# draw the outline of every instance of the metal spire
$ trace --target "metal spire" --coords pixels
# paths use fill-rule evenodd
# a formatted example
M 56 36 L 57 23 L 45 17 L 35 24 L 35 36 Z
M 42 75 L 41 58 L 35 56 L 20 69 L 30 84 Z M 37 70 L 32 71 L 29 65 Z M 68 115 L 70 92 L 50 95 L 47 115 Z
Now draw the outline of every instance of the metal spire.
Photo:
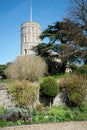
M 30 0 L 30 22 L 32 22 L 32 0 Z

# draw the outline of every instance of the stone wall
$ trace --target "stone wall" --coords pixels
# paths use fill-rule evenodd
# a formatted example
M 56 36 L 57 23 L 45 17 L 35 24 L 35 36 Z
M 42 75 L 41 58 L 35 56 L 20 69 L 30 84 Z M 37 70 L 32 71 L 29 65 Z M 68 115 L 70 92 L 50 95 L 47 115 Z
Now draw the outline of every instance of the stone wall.
M 7 88 L 7 84 L 1 83 L 0 84 L 0 106 L 9 107 L 14 107 L 15 105 L 13 101 L 12 103 L 12 100 L 10 99 L 12 99 L 10 95 L 8 93 Z M 60 95 L 58 95 L 54 98 L 53 103 L 54 106 L 62 105 L 62 101 L 61 100 Z M 34 108 L 37 104 L 40 104 L 40 102 L 46 104 L 48 104 L 49 100 L 48 97 L 44 97 L 44 99 L 40 99 L 44 101 L 43 102 L 38 100 L 39 97 L 38 97 L 34 104 Z
M 11 98 L 8 93 L 7 90 L 7 84 L 3 83 L 0 83 L 0 106 L 9 107 L 15 106 L 14 105 L 14 104 L 11 100 Z

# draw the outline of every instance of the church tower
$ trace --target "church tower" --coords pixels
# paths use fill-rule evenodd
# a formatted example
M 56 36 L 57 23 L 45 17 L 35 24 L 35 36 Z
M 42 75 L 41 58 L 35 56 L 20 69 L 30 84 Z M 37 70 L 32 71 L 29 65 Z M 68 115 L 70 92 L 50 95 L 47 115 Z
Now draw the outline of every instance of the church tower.
M 41 41 L 39 35 L 40 37 L 41 31 L 41 26 L 37 23 L 32 21 L 32 1 L 30 0 L 30 22 L 23 23 L 21 26 L 21 53 L 22 55 L 26 55 L 35 54 L 35 53 L 32 49 L 32 47 L 37 46 Z

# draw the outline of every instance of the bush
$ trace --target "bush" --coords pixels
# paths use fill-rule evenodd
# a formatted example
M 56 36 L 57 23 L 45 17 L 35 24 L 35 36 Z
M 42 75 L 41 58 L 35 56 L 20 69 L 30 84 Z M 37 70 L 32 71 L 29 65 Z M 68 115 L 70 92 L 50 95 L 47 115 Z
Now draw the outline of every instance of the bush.
M 0 121 L 0 127 L 4 127 L 5 125 L 5 127 L 9 126 L 13 126 L 15 124 L 13 122 L 4 120 L 2 121 Z
M 60 85 L 61 92 L 63 93 L 63 101 L 69 106 L 82 107 L 80 106 L 84 105 L 86 97 L 87 91 L 86 93 L 87 89 L 86 91 L 87 82 L 86 79 L 79 75 L 74 74 L 69 77 L 65 77 L 65 78 L 61 80 Z
M 8 86 L 8 91 L 12 96 L 15 101 L 16 105 L 21 107 L 26 108 L 30 106 L 33 106 L 35 101 L 37 100 L 39 93 L 39 86 L 38 86 L 27 81 L 20 81 L 22 82 L 17 82 Z
M 5 108 L 2 106 L 0 106 L 0 115 L 5 113 L 6 112 L 6 108 Z
M 87 114 L 87 102 L 86 102 L 83 107 L 80 108 L 81 112 L 85 114 Z
M 58 85 L 55 79 L 51 77 L 47 77 L 47 79 L 46 77 L 40 85 L 40 90 L 41 94 L 45 94 L 43 95 L 54 97 L 58 94 L 59 90 Z
M 64 109 L 54 108 L 53 108 L 47 113 L 49 113 L 49 117 L 51 121 L 59 121 L 57 122 L 64 120 L 66 112 Z
M 7 65 L 0 65 L 0 73 L 1 79 L 5 79 L 6 77 L 6 76 L 4 72 L 7 67 Z
M 45 62 L 41 57 L 37 56 L 31 56 L 27 55 L 25 56 L 21 56 L 16 59 L 16 61 L 8 65 L 7 69 L 6 69 L 5 73 L 9 79 L 10 78 L 22 80 L 36 81 L 37 80 L 44 75 L 44 74 L 47 70 L 47 67 Z
M 46 77 L 40 85 L 40 93 L 43 95 L 51 97 L 50 98 L 50 104 L 51 102 L 51 98 L 55 97 L 58 93 L 59 92 L 59 88 L 57 83 L 55 79 L 52 77 L 47 77 L 47 79 Z
M 6 120 L 1 120 L 0 122 L 0 126 L 6 126 L 19 125 L 30 124 L 35 123 L 33 124 L 40 123 L 56 122 L 71 121 L 78 121 L 87 120 L 87 104 L 84 105 L 84 106 L 79 109 L 80 108 L 71 108 L 64 106 L 54 106 L 50 109 L 44 109 L 44 111 L 42 107 L 44 106 L 39 106 L 38 104 L 37 109 L 33 109 L 32 113 L 31 111 L 31 116 L 29 110 L 30 109 L 16 108 L 9 108 L 9 110 L 7 112 L 9 111 L 12 112 L 12 110 L 15 115 L 11 117 L 11 118 L 7 120 L 5 119 Z M 15 118 L 18 113 L 18 117 L 15 121 Z
M 79 67 L 78 72 L 78 73 L 82 74 L 82 75 L 87 77 L 87 64 L 84 65 Z
M 79 67 L 77 66 L 79 65 L 73 64 L 72 63 L 71 68 L 73 72 L 77 72 Z

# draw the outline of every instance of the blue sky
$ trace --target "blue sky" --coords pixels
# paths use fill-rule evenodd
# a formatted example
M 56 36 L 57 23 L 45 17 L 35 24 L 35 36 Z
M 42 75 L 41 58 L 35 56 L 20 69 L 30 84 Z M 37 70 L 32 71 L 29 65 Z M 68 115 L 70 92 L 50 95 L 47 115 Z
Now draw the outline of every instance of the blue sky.
M 14 61 L 18 55 L 20 55 L 21 40 L 20 39 L 20 28 L 22 23 L 27 22 L 30 20 L 29 16 L 30 18 L 29 12 L 30 14 L 29 7 L 29 0 L 0 0 L 0 64 L 5 64 L 9 62 Z M 33 21 L 38 23 L 41 25 L 41 29 L 42 31 L 47 28 L 48 25 L 51 25 L 57 21 L 61 21 L 64 16 L 66 16 L 66 13 L 70 3 L 69 1 L 71 0 L 32 0 L 33 12 Z

